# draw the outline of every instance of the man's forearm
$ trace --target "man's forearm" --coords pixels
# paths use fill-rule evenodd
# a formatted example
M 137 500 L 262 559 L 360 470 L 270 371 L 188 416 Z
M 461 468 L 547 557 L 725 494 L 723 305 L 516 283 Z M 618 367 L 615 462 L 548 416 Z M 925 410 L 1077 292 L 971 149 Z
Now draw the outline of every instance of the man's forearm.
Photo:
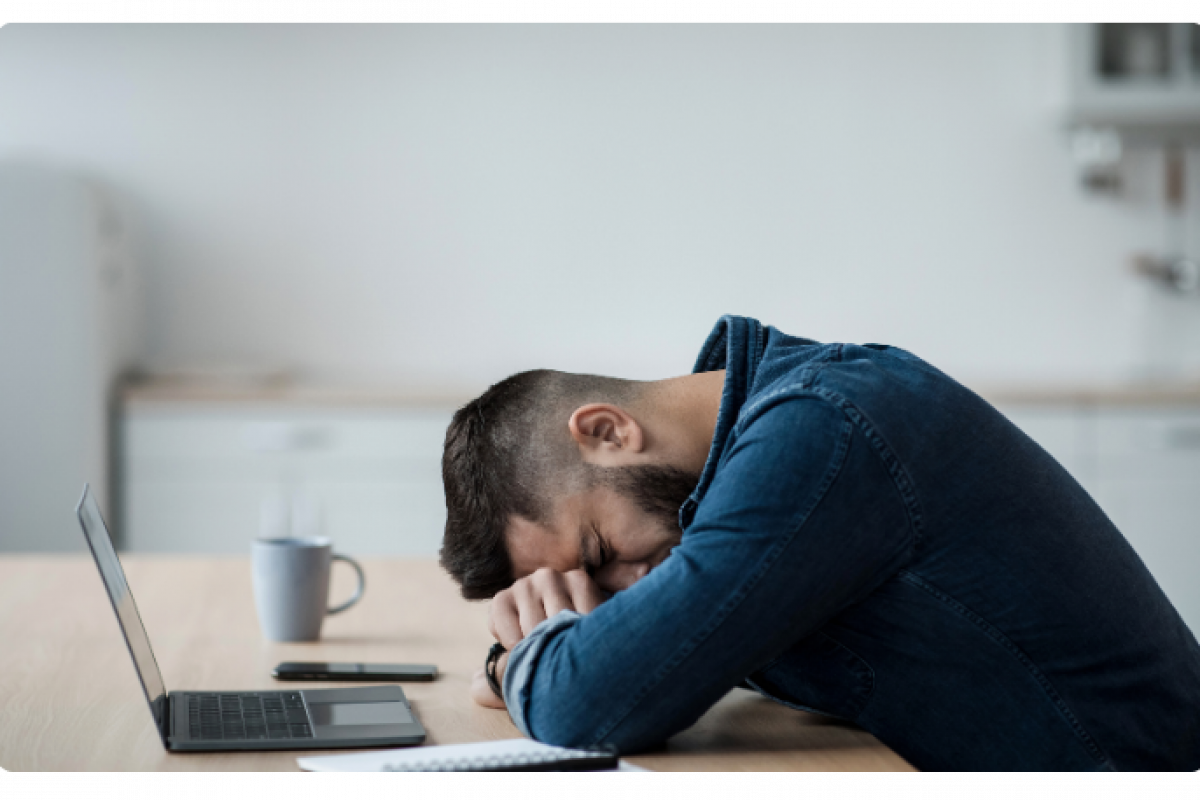
M 576 624 L 581 617 L 579 612 L 564 610 L 537 626 L 509 652 L 505 654 L 504 664 L 497 663 L 496 668 L 497 679 L 503 689 L 503 697 L 514 724 L 525 735 L 533 738 L 529 728 L 526 712 L 536 664 L 545 646 L 553 637 Z
M 908 557 L 915 535 L 901 494 L 876 492 L 870 482 L 837 480 L 844 470 L 888 476 L 879 454 L 837 406 L 807 397 L 763 408 L 764 421 L 748 418 L 748 427 L 726 457 L 725 470 L 714 481 L 680 545 L 652 572 L 587 615 L 554 630 L 554 617 L 513 650 L 505 673 L 504 696 L 515 725 L 532 738 L 564 746 L 614 744 L 624 752 L 653 746 L 694 722 L 713 703 L 788 645 L 808 635 L 883 583 Z

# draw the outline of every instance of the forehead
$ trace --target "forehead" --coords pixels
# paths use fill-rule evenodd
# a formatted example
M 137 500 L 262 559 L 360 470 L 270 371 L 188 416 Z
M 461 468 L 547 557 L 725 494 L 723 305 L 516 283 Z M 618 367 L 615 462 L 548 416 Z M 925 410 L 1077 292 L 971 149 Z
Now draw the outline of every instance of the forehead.
M 563 499 L 549 524 L 540 524 L 518 516 L 512 518 L 505 533 L 506 542 L 516 579 L 522 578 L 545 566 L 562 573 L 581 567 L 581 541 L 580 528 L 586 504 L 585 497 L 577 495 Z
M 506 540 L 515 578 L 519 579 L 531 574 L 540 568 L 547 567 L 563 573 L 580 567 L 580 548 L 578 535 L 564 535 L 549 527 L 540 525 L 523 518 L 513 517 L 506 532 Z

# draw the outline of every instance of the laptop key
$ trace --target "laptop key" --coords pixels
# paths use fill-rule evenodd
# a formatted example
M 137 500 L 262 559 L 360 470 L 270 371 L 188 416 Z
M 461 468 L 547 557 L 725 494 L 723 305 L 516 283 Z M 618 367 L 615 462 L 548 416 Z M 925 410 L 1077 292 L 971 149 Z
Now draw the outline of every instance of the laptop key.
M 302 695 L 298 692 L 243 694 L 188 694 L 188 732 L 191 739 L 216 741 L 290 739 L 316 738 L 309 723 Z

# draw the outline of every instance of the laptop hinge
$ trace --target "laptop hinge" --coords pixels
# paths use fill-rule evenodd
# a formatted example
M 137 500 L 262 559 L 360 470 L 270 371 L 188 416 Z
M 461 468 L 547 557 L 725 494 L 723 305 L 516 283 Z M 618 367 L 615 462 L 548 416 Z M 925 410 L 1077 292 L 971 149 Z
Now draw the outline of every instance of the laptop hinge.
M 169 750 L 173 735 L 173 727 L 174 711 L 177 698 L 176 694 L 173 692 L 167 695 L 166 710 L 163 716 L 163 729 L 159 732 L 165 745 Z

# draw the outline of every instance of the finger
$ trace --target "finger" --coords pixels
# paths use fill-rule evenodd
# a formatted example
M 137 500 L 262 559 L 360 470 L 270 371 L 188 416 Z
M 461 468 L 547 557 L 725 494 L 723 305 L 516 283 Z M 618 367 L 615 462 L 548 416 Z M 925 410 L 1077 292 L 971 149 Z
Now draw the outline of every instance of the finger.
M 582 614 L 588 614 L 607 599 L 606 595 L 584 570 L 574 570 L 564 575 L 564 580 L 575 610 Z
M 495 622 L 497 614 L 497 606 L 502 603 L 507 592 L 505 589 L 496 594 L 488 604 L 488 617 L 487 621 L 489 633 L 498 641 L 499 637 Z
M 529 635 L 540 622 L 546 619 L 546 613 L 540 594 L 530 580 L 522 580 L 513 587 L 522 638 Z
M 516 602 L 512 591 L 505 591 L 496 595 L 489 609 L 489 627 L 494 638 L 498 641 L 507 649 L 511 650 L 523 637 Z
M 575 605 L 572 600 L 564 579 L 561 573 L 554 573 L 554 578 L 547 581 L 542 591 L 542 602 L 547 618 L 552 617 L 564 610 L 575 610 Z

